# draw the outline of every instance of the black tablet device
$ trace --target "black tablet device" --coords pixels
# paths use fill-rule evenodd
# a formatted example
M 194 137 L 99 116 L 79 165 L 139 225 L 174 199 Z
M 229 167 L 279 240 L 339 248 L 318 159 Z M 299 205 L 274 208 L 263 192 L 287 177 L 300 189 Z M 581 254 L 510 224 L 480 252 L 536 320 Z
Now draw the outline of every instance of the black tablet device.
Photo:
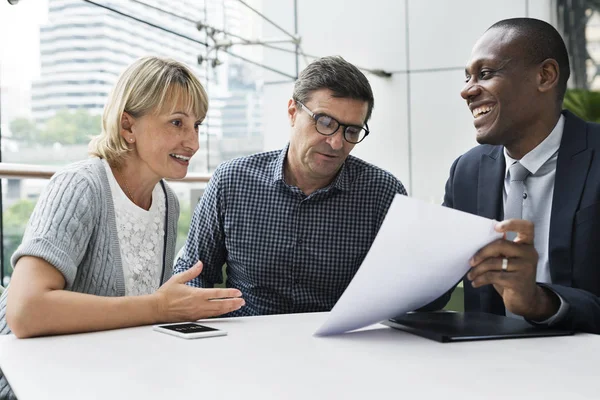
M 441 342 L 451 342 L 477 340 L 482 340 L 535 337 L 573 335 L 573 331 L 534 326 L 525 320 L 485 313 L 473 312 L 413 312 L 384 322 L 385 325 Z

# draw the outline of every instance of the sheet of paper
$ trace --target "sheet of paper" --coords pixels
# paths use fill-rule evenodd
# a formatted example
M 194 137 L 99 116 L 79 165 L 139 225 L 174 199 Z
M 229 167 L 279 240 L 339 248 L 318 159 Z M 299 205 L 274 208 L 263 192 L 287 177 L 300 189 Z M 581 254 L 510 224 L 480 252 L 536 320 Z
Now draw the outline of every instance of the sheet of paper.
M 469 269 L 469 258 L 482 247 L 503 235 L 494 231 L 495 221 L 404 196 L 397 195 L 391 205 L 375 240 L 357 273 L 330 313 L 325 323 L 316 331 L 314 335 L 333 335 L 371 325 L 419 308 L 438 298 L 459 281 Z

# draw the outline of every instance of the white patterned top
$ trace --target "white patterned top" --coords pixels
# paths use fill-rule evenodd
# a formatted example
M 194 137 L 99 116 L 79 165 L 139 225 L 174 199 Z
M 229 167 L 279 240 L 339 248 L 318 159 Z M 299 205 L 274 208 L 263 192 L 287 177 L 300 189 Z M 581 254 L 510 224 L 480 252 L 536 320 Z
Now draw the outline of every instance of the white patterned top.
M 125 288 L 125 295 L 132 296 L 151 294 L 159 288 L 162 271 L 165 229 L 164 225 L 166 208 L 163 190 L 159 182 L 153 190 L 151 208 L 147 211 L 134 204 L 123 191 L 116 180 L 108 163 L 103 159 L 111 189 L 115 211 L 117 229 L 123 268 Z

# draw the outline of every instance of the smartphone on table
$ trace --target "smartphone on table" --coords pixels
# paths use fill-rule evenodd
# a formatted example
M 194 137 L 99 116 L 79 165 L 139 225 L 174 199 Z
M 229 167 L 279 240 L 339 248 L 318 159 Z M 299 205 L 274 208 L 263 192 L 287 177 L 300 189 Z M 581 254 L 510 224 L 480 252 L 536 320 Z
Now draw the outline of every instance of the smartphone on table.
M 187 322 L 183 323 L 178 323 L 158 325 L 153 326 L 153 330 L 186 339 L 192 339 L 208 337 L 223 336 L 227 335 L 227 332 L 222 330 L 205 326 L 195 322 Z

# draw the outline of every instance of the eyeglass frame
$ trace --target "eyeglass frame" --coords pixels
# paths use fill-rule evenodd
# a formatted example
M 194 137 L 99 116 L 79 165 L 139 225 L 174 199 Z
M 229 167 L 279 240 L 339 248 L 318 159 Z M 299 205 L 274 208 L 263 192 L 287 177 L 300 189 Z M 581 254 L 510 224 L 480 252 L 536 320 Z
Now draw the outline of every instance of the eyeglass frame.
M 344 127 L 342 136 L 346 142 L 353 144 L 357 144 L 362 142 L 370 133 L 367 122 L 364 127 L 356 125 L 348 124 L 343 124 L 333 117 L 329 115 L 325 114 L 316 114 L 307 107 L 301 102 L 295 99 L 295 103 L 300 105 L 314 121 L 315 123 L 315 128 L 318 133 L 324 136 L 332 136 L 342 127 Z M 337 122 L 338 126 L 334 132 L 327 134 L 323 133 L 318 130 L 318 125 L 317 121 L 321 116 L 325 116 L 332 119 L 333 121 Z M 356 142 L 349 141 L 346 137 L 346 129 L 349 127 L 354 127 L 359 128 L 365 131 L 365 135 L 360 141 Z

